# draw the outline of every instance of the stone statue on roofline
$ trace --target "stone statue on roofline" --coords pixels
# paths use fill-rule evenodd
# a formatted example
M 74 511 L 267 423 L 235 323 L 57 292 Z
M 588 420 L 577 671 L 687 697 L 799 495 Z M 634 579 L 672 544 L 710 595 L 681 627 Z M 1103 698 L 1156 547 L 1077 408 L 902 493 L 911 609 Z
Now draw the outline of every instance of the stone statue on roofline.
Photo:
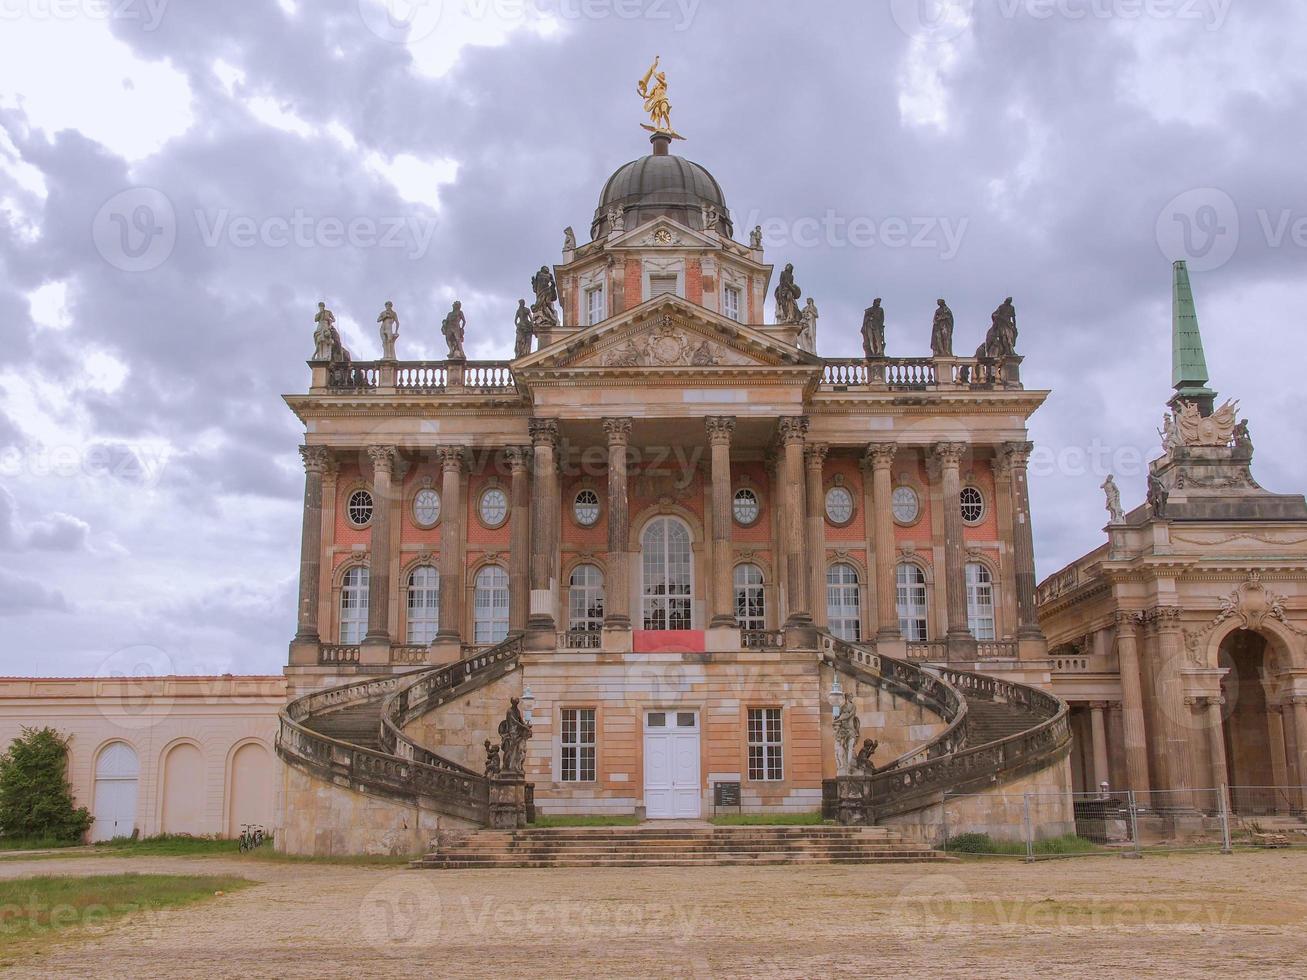
M 885 335 L 885 311 L 881 305 L 881 298 L 876 298 L 872 306 L 866 309 L 862 326 L 862 336 L 864 351 L 864 356 L 868 359 L 884 357 L 886 348 Z
M 625 216 L 625 210 L 622 206 L 614 204 L 608 208 L 607 214 L 610 230 L 613 234 L 620 234 L 624 233 L 626 229 Z
M 383 350 L 383 360 L 396 360 L 396 341 L 399 334 L 399 319 L 391 301 L 386 301 L 384 308 L 377 318 Z
M 455 301 L 450 312 L 443 321 L 441 329 L 449 349 L 448 360 L 465 360 L 464 344 L 466 321 L 460 301 Z
M 1012 297 L 1007 297 L 993 313 L 991 327 L 987 336 L 985 345 L 988 357 L 996 359 L 1015 355 L 1018 332 L 1016 322 L 1016 314 Z
M 319 302 L 318 311 L 314 319 L 316 326 L 314 337 L 315 345 L 314 360 L 336 363 L 348 363 L 351 359 L 350 353 L 344 346 L 335 324 L 335 317 L 332 311 L 327 308 L 325 302 Z
M 533 324 L 537 334 L 558 327 L 561 323 L 558 312 L 554 305 L 559 299 L 555 280 L 548 266 L 543 267 L 532 277 L 531 284 L 535 297 L 535 302 L 531 309 Z
M 761 225 L 757 225 L 750 233 L 750 247 L 755 250 L 761 250 L 763 246 L 763 234 Z
M 954 315 L 944 299 L 939 299 L 932 326 L 931 349 L 933 357 L 953 357 L 953 349 Z
M 802 326 L 798 340 L 798 348 L 814 354 L 816 350 L 816 338 L 817 322 L 820 315 L 813 298 L 809 297 L 801 312 Z
M 527 306 L 525 299 L 520 299 L 518 308 L 515 315 L 515 358 L 521 358 L 530 354 L 534 333 L 531 312 Z
M 783 325 L 802 325 L 804 319 L 798 303 L 802 296 L 802 291 L 795 281 L 793 263 L 786 265 L 774 294 L 776 302 L 776 323 Z
M 833 722 L 835 742 L 837 775 L 846 776 L 855 774 L 853 768 L 856 747 L 861 730 L 856 704 L 851 694 L 845 691 L 843 702 L 838 709 Z
M 1125 523 L 1125 516 L 1122 504 L 1120 492 L 1113 475 L 1109 474 L 1101 487 L 1105 492 L 1106 506 L 1110 516 L 1110 523 L 1114 525 Z
M 564 245 L 563 247 L 565 251 L 574 251 L 577 247 L 577 242 L 574 230 L 570 225 L 564 229 Z

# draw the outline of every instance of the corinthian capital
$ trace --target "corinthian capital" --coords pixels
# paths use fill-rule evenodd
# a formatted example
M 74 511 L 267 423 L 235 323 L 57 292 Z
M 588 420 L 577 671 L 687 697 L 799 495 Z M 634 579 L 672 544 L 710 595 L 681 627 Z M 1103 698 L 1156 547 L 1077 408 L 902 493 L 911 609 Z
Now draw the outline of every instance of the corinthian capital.
M 528 467 L 531 456 L 531 447 L 517 446 L 509 446 L 504 451 L 512 473 L 516 473 L 524 470 Z
M 955 467 L 959 465 L 968 448 L 967 443 L 955 442 L 939 442 L 932 447 L 932 455 L 939 464 L 945 467 Z
M 539 446 L 546 445 L 552 448 L 557 446 L 559 435 L 558 419 L 531 418 L 528 425 L 530 435 L 534 445 Z
M 603 425 L 610 447 L 622 447 L 628 444 L 632 426 L 632 419 L 628 417 L 611 417 L 603 419 Z
M 320 476 L 325 475 L 332 466 L 333 460 L 330 451 L 324 447 L 310 446 L 300 446 L 299 450 L 306 473 Z
M 379 445 L 367 447 L 367 453 L 372 462 L 375 474 L 389 476 L 393 475 L 397 456 L 397 447 L 390 445 Z
M 441 461 L 442 468 L 447 471 L 459 472 L 462 468 L 465 454 L 463 447 L 459 446 L 442 446 L 437 448 L 437 454 Z
M 873 470 L 882 470 L 891 468 L 899 448 L 896 443 L 873 443 L 868 446 L 864 459 L 869 462 Z
M 729 445 L 736 425 L 735 417 L 721 416 L 710 416 L 705 419 L 705 426 L 711 445 Z
M 1015 471 L 1025 471 L 1030 457 L 1035 445 L 1030 442 L 1009 442 L 1002 445 L 1002 458 L 1009 469 Z
M 809 444 L 805 450 L 805 459 L 808 467 L 813 468 L 821 468 L 829 452 L 829 446 L 826 444 Z
M 809 426 L 809 419 L 805 416 L 783 416 L 779 418 L 778 427 L 779 442 L 784 445 L 796 442 L 802 443 L 805 439 Z

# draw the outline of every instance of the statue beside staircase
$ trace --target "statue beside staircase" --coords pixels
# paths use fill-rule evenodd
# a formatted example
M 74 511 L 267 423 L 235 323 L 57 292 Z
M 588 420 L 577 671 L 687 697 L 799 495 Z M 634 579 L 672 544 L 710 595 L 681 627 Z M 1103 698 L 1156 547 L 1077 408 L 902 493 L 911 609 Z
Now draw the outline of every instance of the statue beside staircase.
M 519 698 L 512 697 L 505 717 L 498 726 L 499 746 L 486 739 L 487 762 L 486 773 L 489 784 L 489 804 L 490 828 L 498 830 L 511 830 L 525 827 L 527 823 L 525 772 L 526 743 L 532 736 L 532 726 L 523 714 Z

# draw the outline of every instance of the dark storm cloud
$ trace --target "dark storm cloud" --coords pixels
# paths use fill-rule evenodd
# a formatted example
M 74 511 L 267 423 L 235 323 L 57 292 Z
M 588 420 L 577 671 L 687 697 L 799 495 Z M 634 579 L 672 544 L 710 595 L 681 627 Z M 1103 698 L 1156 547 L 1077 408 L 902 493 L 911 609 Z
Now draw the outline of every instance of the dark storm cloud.
M 518 31 L 501 47 L 466 47 L 451 73 L 437 80 L 416 73 L 408 50 L 369 33 L 353 0 L 303 4 L 290 16 L 273 0 L 238 5 L 172 2 L 154 31 L 115 21 L 114 34 L 143 58 L 169 62 L 188 80 L 193 125 L 133 166 L 78 132 L 43 132 L 16 109 L 0 110 L 0 124 L 49 191 L 43 202 L 0 174 L 0 190 L 32 212 L 41 235 L 0 234 L 0 330 L 6 370 L 56 386 L 64 399 L 44 406 L 59 425 L 90 427 L 89 442 L 167 462 L 59 502 L 57 514 L 117 534 L 134 557 L 175 534 L 195 550 L 186 587 L 159 616 L 170 649 L 247 650 L 236 669 L 278 669 L 294 609 L 289 597 L 276 609 L 222 585 L 206 604 L 203 585 L 247 578 L 283 584 L 296 570 L 299 427 L 279 396 L 305 387 L 315 301 L 329 300 L 359 357 L 376 355 L 375 316 L 386 298 L 402 313 L 401 355 L 440 356 L 438 322 L 454 296 L 465 299 L 472 356 L 507 355 L 514 307 L 533 269 L 558 259 L 564 225 L 586 235 L 602 182 L 619 165 L 648 151 L 633 82 L 656 52 L 669 70 L 680 152 L 708 166 L 724 186 L 742 240 L 750 222 L 776 225 L 768 260 L 795 263 L 802 286 L 820 304 L 822 353 L 856 354 L 862 307 L 884 296 L 892 355 L 925 353 L 934 298 L 945 295 L 958 316 L 958 350 L 975 347 L 1004 295 L 1017 297 L 1026 384 L 1056 391 L 1032 425 L 1044 455 L 1031 462 L 1041 575 L 1100 542 L 1101 479 L 1116 469 L 1129 504 L 1143 498 L 1143 473 L 1121 461 L 1155 454 L 1157 421 L 1168 391 L 1169 262 L 1157 245 L 1154 225 L 1169 201 L 1189 188 L 1220 187 L 1240 205 L 1245 234 L 1230 262 L 1196 279 L 1216 385 L 1258 406 L 1259 463 L 1287 491 L 1307 484 L 1303 465 L 1273 447 L 1294 407 L 1258 389 L 1260 352 L 1231 333 L 1292 328 L 1269 296 L 1292 297 L 1304 250 L 1266 244 L 1255 213 L 1307 212 L 1296 140 L 1307 99 L 1300 76 L 1282 74 L 1269 95 L 1234 83 L 1197 118 L 1173 118 L 1134 82 L 1163 62 L 1207 74 L 1213 43 L 1271 60 L 1284 23 L 1302 23 L 1291 1 L 1234 4 L 1220 33 L 1183 26 L 1144 48 L 1141 23 L 1012 16 L 984 3 L 939 78 L 947 126 L 905 124 L 899 102 L 912 57 L 936 58 L 938 47 L 913 47 L 884 4 L 761 1 L 700 3 L 686 31 L 671 22 L 569 19 L 556 38 Z M 88 230 L 105 201 L 144 186 L 164 195 L 174 215 L 175 245 L 157 269 L 129 273 L 103 258 Z M 406 200 L 363 162 L 372 154 L 458 162 L 457 179 L 439 189 L 439 209 Z M 51 281 L 68 281 L 69 327 L 55 333 L 32 323 L 24 294 Z M 402 248 L 320 242 L 326 224 L 399 222 Z M 259 123 L 241 100 L 266 96 L 317 131 L 304 137 Z M 85 385 L 85 354 L 94 348 L 126 368 L 121 385 Z M 4 599 L 34 609 L 65 609 L 59 593 L 31 586 Z M 314 235 L 308 245 L 280 244 L 280 225 L 306 218 Z M 28 640 L 84 656 L 71 630 Z M 212 70 L 216 58 L 244 73 L 231 96 Z M 100 607 L 89 629 L 127 615 L 125 601 Z M 41 531 L 49 542 L 75 541 L 77 524 Z M 923 233 L 919 247 L 897 243 L 896 223 Z M 355 151 L 323 131 L 334 122 L 354 137 Z M 850 242 L 854 222 L 875 232 L 873 244 Z M 144 562 L 113 566 L 115 576 L 143 575 Z M 0 444 L 21 434 L 0 415 Z M 23 497 L 26 514 L 57 513 Z M 1217 302 L 1240 322 L 1216 321 Z

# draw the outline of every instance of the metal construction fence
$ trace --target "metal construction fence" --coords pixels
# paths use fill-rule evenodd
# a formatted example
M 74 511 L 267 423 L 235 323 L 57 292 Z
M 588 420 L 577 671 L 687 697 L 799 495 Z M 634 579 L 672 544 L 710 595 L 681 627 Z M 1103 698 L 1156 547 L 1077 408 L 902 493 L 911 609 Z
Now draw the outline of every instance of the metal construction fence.
M 933 845 L 950 853 L 1019 858 L 1028 861 L 1097 856 L 1139 857 L 1151 852 L 1210 851 L 1229 853 L 1242 848 L 1307 848 L 1307 820 L 1301 787 L 1221 787 L 1144 793 L 1102 791 L 1093 793 L 945 794 Z

